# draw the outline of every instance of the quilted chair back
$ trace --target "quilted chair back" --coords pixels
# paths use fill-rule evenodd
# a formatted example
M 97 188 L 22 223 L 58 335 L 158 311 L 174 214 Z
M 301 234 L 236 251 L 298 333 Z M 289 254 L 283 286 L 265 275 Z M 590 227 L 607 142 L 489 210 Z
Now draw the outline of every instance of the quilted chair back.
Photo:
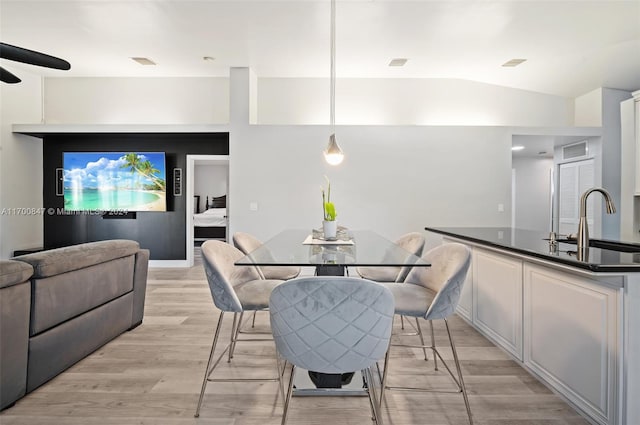
M 213 300 L 216 307 L 222 311 L 227 312 L 242 312 L 243 310 L 241 303 L 234 289 L 234 286 L 253 280 L 258 280 L 260 277 L 254 267 L 248 266 L 235 266 L 234 262 L 245 256 L 242 252 L 236 248 L 224 242 L 215 240 L 209 240 L 201 245 L 204 267 Z
M 459 243 L 446 243 L 430 250 L 421 257 L 432 265 L 429 267 L 417 267 L 412 270 L 407 277 L 406 282 L 423 286 L 437 293 L 424 317 L 428 320 L 444 319 L 454 313 L 460 298 L 461 292 L 471 261 L 471 254 L 469 248 Z
M 282 284 L 273 290 L 270 299 L 270 312 L 271 326 L 277 350 L 287 360 L 298 367 L 323 373 L 343 373 L 366 369 L 385 356 L 390 340 L 394 310 L 394 300 L 390 291 L 382 285 L 365 279 L 344 277 L 309 277 L 293 279 Z

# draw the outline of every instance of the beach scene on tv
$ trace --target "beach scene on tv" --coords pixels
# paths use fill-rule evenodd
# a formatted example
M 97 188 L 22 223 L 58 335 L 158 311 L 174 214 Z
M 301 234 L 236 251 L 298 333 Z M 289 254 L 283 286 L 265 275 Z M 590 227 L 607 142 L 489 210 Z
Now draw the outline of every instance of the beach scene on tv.
M 156 152 L 118 152 L 106 153 L 84 152 L 65 152 L 63 156 L 64 194 L 64 210 L 76 211 L 166 211 L 166 185 L 165 154 Z

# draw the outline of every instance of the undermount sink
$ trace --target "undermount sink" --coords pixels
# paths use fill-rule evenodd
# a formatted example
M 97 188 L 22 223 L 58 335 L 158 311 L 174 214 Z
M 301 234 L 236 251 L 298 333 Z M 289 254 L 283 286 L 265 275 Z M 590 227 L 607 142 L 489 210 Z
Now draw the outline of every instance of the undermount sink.
M 591 247 L 615 251 L 622 252 L 636 253 L 640 252 L 640 244 L 629 243 L 606 240 L 590 239 L 589 242 L 589 246 Z M 575 245 L 577 244 L 577 240 L 573 239 L 557 239 L 557 242 L 570 244 Z

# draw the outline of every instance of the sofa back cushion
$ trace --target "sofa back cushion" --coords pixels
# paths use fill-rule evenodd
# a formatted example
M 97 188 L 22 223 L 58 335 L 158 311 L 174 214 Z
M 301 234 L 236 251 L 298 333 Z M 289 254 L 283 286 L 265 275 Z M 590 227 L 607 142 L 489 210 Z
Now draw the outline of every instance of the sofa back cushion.
M 25 262 L 31 264 L 34 269 L 33 278 L 41 278 L 53 276 L 105 262 L 115 259 L 133 255 L 139 250 L 139 246 L 138 242 L 130 240 L 108 240 L 102 241 L 86 243 L 39 252 L 15 257 L 13 259 Z
M 119 258 L 80 269 L 43 278 L 32 278 L 32 301 L 30 331 L 31 336 L 36 335 L 70 319 L 91 310 L 133 290 L 134 262 L 136 256 L 130 255 L 123 258 Z

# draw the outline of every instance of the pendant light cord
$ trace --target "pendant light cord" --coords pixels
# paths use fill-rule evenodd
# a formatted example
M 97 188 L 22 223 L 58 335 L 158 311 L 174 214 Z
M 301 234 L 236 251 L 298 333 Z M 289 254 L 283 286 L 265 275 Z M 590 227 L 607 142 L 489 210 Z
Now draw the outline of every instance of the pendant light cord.
M 331 22 L 330 43 L 331 59 L 330 64 L 331 68 L 330 73 L 330 123 L 332 132 L 335 132 L 335 87 L 336 83 L 335 58 L 335 54 L 336 25 L 335 21 L 336 19 L 335 0 L 331 0 Z

